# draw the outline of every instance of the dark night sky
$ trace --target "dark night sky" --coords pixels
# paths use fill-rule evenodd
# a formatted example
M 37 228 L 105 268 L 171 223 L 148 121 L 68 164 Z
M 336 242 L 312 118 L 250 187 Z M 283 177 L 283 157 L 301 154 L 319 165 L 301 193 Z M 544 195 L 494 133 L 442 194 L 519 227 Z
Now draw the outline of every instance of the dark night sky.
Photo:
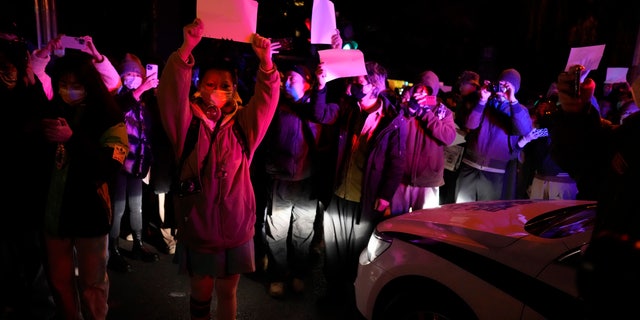
M 571 47 L 606 44 L 605 54 L 599 68 L 590 74 L 597 80 L 604 77 L 607 67 L 631 67 L 639 26 L 640 1 L 604 0 L 572 1 L 566 0 L 478 1 L 462 0 L 440 1 L 394 0 L 376 6 L 373 1 L 355 0 L 333 0 L 339 17 L 337 23 L 345 38 L 346 27 L 351 25 L 354 38 L 365 55 L 365 59 L 378 61 L 389 70 L 390 78 L 412 81 L 421 71 L 429 69 L 434 71 L 446 85 L 451 85 L 463 70 L 476 70 L 483 79 L 493 80 L 502 69 L 513 67 L 520 71 L 523 77 L 521 95 L 533 95 L 544 91 L 564 67 Z M 117 57 L 127 51 L 135 52 L 145 60 L 163 60 L 182 42 L 182 26 L 195 17 L 195 0 L 111 0 L 102 8 L 95 10 L 96 2 L 73 0 L 57 0 L 58 32 L 76 35 L 89 34 L 93 36 L 98 48 L 109 56 Z M 304 6 L 295 6 L 292 0 L 259 0 L 258 32 L 264 36 L 275 37 L 293 36 L 296 29 L 306 36 L 305 18 L 310 16 L 312 1 L 296 1 Z M 33 26 L 33 1 L 22 1 L 21 17 L 25 25 Z M 299 38 L 302 54 L 308 53 L 304 38 Z M 590 16 L 595 23 L 587 23 Z

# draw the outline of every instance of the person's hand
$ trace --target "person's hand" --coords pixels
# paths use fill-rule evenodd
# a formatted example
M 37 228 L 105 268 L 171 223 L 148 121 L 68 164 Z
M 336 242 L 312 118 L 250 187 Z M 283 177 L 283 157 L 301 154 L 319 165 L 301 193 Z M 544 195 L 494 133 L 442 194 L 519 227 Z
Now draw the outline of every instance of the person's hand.
M 183 27 L 183 43 L 180 49 L 179 49 L 181 57 L 185 62 L 193 50 L 198 44 L 201 40 L 203 36 L 204 30 L 204 23 L 200 18 L 196 18 L 193 22 Z
M 27 85 L 34 85 L 36 82 L 36 78 L 35 74 L 33 70 L 32 63 L 31 59 L 32 59 L 30 54 L 26 54 L 27 61 L 25 71 L 25 81 Z
M 331 47 L 334 49 L 341 49 L 343 45 L 343 41 L 340 35 L 340 33 L 339 29 L 336 29 L 336 33 L 332 35 L 331 40 Z
M 277 42 L 271 42 L 271 56 L 273 57 L 274 54 L 278 54 L 279 53 L 281 48 L 282 48 L 282 44 L 281 43 L 276 41 Z
M 71 137 L 73 133 L 70 127 L 64 118 L 59 118 L 55 119 L 42 119 L 43 132 L 45 139 L 50 142 L 61 143 L 68 141 Z
M 86 45 L 85 46 L 81 51 L 85 52 L 92 56 L 93 56 L 94 60 L 99 63 L 104 61 L 104 57 L 96 48 L 93 42 L 93 40 L 91 36 L 85 35 L 87 36 L 80 37 L 80 38 L 84 39 Z
M 514 87 L 510 82 L 506 81 L 505 81 L 503 87 L 507 89 L 503 92 L 502 93 L 504 97 L 506 100 L 511 102 L 513 101 L 517 101 L 516 97 L 515 96 L 515 91 Z
M 322 90 L 326 85 L 327 81 L 326 80 L 326 72 L 323 68 L 324 64 L 324 62 L 320 62 L 317 67 L 315 72 L 317 78 L 318 90 Z
M 134 89 L 132 93 L 135 99 L 138 101 L 140 100 L 140 96 L 145 92 L 151 89 L 153 89 L 157 87 L 159 83 L 159 79 L 157 77 L 153 77 L 149 75 L 143 79 L 143 81 L 138 88 Z
M 479 92 L 480 96 L 480 102 L 482 103 L 486 103 L 492 94 L 492 92 L 488 89 L 488 85 L 486 81 L 485 80 L 485 85 L 481 87 Z
M 63 34 L 59 34 L 57 37 L 49 41 L 46 45 L 41 48 L 37 50 L 35 50 L 34 55 L 39 58 L 44 59 L 53 54 L 54 52 L 63 50 L 62 44 L 60 39 Z
M 271 41 L 267 38 L 263 37 L 256 33 L 252 37 L 252 47 L 255 53 L 260 61 L 260 66 L 263 71 L 269 71 L 273 69 L 273 63 L 272 58 L 273 50 Z M 275 48 L 279 48 L 279 46 L 275 46 Z
M 578 96 L 575 89 L 576 81 L 581 81 L 575 78 L 578 73 L 577 71 L 585 68 L 579 65 L 574 65 L 569 68 L 569 71 L 561 73 L 558 77 L 557 85 L 558 91 L 558 97 L 562 110 L 566 112 L 580 112 L 588 108 L 595 90 L 595 83 L 592 78 L 587 78 L 579 84 L 580 91 Z

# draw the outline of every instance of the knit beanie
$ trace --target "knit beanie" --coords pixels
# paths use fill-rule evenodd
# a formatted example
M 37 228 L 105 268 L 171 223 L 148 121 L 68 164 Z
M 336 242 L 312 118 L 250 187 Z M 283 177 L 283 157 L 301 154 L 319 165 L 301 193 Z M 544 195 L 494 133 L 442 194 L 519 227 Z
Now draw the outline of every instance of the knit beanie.
M 428 70 L 423 72 L 420 75 L 420 80 L 417 82 L 429 87 L 433 90 L 432 91 L 431 95 L 436 96 L 437 96 L 438 93 L 440 88 L 440 84 L 438 76 L 433 72 Z
M 476 87 L 480 87 L 480 76 L 476 72 L 470 71 L 464 71 L 460 76 L 458 79 L 458 83 L 461 84 L 467 83 L 475 85 Z
M 295 64 L 297 65 L 293 65 L 289 70 L 286 71 L 292 71 L 297 73 L 302 76 L 302 77 L 307 83 L 311 84 L 313 83 L 313 79 L 312 74 L 309 68 L 302 64 Z
M 122 76 L 128 72 L 136 72 L 140 74 L 142 78 L 146 77 L 146 73 L 140 60 L 135 54 L 127 53 L 119 66 L 120 76 Z
M 507 69 L 503 71 L 502 72 L 497 80 L 500 81 L 504 81 L 508 82 L 512 84 L 514 88 L 516 94 L 519 90 L 521 81 L 521 77 L 518 71 L 514 69 Z

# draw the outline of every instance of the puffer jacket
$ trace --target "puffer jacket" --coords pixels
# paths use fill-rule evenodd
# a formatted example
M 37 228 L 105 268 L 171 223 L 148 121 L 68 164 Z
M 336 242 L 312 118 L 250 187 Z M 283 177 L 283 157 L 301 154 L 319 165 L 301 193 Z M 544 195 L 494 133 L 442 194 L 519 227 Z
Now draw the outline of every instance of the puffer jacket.
M 158 102 L 162 122 L 174 150 L 177 163 L 183 150 L 185 140 L 192 117 L 196 117 L 201 121 L 196 146 L 186 160 L 180 175 L 181 180 L 200 177 L 201 193 L 180 197 L 174 194 L 177 228 L 176 238 L 192 250 L 205 253 L 211 253 L 238 246 L 253 239 L 254 231 L 256 203 L 250 176 L 250 164 L 256 149 L 263 138 L 275 112 L 280 91 L 280 76 L 276 69 L 268 73 L 258 71 L 254 92 L 246 107 L 241 107 L 233 114 L 227 116 L 223 119 L 215 141 L 211 142 L 211 134 L 215 125 L 196 107 L 192 107 L 190 101 L 190 90 L 194 60 L 191 55 L 188 63 L 183 61 L 175 51 L 170 56 L 163 71 L 157 91 Z M 203 163 L 211 145 L 211 150 L 207 163 Z M 244 136 L 244 143 L 239 140 L 240 136 Z M 234 132 L 234 128 L 242 132 Z
M 146 177 L 149 171 L 152 160 L 151 141 L 150 137 L 152 128 L 151 119 L 144 102 L 136 101 L 131 91 L 123 87 L 116 97 L 123 112 L 128 135 L 129 147 L 129 152 L 124 162 L 123 169 L 130 174 L 141 179 Z

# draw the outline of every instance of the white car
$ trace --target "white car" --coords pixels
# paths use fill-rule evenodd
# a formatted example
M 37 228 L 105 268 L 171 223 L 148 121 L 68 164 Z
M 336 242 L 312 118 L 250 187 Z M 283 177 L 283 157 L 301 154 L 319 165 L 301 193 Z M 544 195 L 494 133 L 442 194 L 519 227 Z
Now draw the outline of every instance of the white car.
M 368 320 L 410 319 L 583 319 L 585 307 L 577 292 L 576 273 L 592 233 L 597 202 L 566 200 L 501 200 L 442 205 L 438 208 L 421 210 L 390 218 L 378 224 L 359 260 L 358 273 L 355 282 L 356 305 L 361 314 Z

